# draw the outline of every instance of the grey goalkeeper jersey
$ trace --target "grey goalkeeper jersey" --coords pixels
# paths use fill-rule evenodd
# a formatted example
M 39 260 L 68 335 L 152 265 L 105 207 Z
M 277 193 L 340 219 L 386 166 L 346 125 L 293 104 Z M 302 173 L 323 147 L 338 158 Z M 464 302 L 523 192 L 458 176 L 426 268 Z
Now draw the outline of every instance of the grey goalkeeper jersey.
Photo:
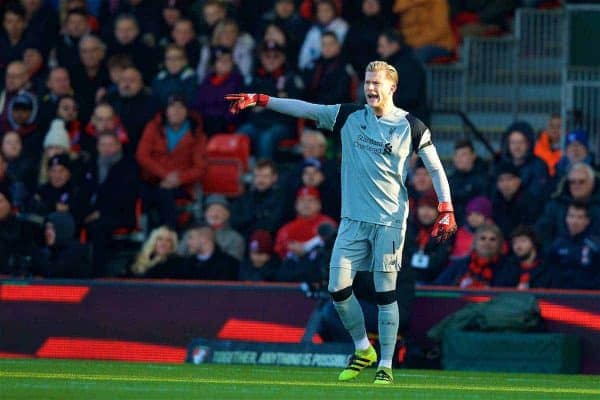
M 296 116 L 317 120 L 319 128 L 330 130 L 341 135 L 342 151 L 341 180 L 342 194 L 342 218 L 390 226 L 403 227 L 408 213 L 408 197 L 405 183 L 410 157 L 413 151 L 418 152 L 432 176 L 439 201 L 450 201 L 449 190 L 446 177 L 434 147 L 431 144 L 429 129 L 419 120 L 398 107 L 387 115 L 378 118 L 368 105 L 360 106 L 355 104 L 329 105 L 316 105 L 295 100 L 271 98 L 267 107 Z

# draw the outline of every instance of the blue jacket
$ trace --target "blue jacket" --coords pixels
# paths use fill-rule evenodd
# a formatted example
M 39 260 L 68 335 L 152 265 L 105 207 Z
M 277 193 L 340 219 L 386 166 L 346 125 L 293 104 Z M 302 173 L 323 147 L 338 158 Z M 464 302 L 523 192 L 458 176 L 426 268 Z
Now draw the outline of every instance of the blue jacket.
M 172 74 L 165 70 L 160 71 L 152 81 L 152 90 L 153 94 L 160 102 L 163 107 L 166 107 L 169 96 L 176 94 L 183 95 L 185 98 L 188 105 L 190 105 L 196 90 L 196 84 L 197 78 L 195 73 L 190 67 L 185 67 L 177 74 Z
M 574 236 L 567 234 L 562 235 L 554 241 L 548 253 L 548 261 L 553 266 L 554 280 L 554 287 L 574 289 L 600 289 L 600 237 L 592 234 L 589 228 L 583 232 Z

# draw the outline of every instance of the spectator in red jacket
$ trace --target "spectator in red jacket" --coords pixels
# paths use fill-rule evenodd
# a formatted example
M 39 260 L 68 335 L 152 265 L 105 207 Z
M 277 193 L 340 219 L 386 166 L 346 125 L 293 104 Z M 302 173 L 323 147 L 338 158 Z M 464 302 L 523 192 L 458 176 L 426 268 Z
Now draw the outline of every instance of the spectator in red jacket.
M 296 205 L 297 217 L 293 220 L 282 227 L 277 233 L 275 247 L 275 252 L 283 259 L 290 257 L 300 257 L 304 255 L 319 243 L 318 227 L 322 224 L 327 223 L 337 227 L 337 225 L 333 219 L 321 213 L 321 203 L 319 191 L 313 187 L 302 187 L 297 194 Z
M 144 182 L 141 188 L 142 199 L 146 210 L 158 209 L 160 223 L 172 227 L 176 227 L 176 207 L 175 200 L 179 198 L 192 199 L 195 186 L 200 184 L 204 169 L 204 155 L 206 138 L 203 129 L 201 118 L 188 110 L 183 96 L 174 95 L 169 100 L 165 113 L 160 113 L 146 125 L 144 132 L 137 149 L 136 157 L 142 171 L 142 178 Z

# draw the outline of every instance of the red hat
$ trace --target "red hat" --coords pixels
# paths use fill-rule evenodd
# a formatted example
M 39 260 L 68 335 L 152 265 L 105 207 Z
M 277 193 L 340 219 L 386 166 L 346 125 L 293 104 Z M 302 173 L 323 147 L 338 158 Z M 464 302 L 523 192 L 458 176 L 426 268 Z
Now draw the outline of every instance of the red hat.
M 266 253 L 271 254 L 273 250 L 272 236 L 269 231 L 259 229 L 253 232 L 250 238 L 249 243 L 249 248 L 250 252 L 259 253 Z
M 297 196 L 296 198 L 298 199 L 302 197 L 314 197 L 318 199 L 320 199 L 320 194 L 318 190 L 314 187 L 305 186 L 301 188 L 300 188 L 298 192 L 297 191 Z

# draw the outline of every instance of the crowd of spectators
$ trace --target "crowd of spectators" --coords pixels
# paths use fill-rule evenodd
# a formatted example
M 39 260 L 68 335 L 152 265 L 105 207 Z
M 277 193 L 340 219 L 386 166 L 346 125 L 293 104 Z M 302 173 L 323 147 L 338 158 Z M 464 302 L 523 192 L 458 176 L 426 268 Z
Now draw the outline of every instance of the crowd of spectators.
M 277 0 L 265 1 L 173 0 L 48 1 L 38 0 L 0 0 L 2 29 L 0 40 L 0 275 L 55 277 L 118 277 L 320 282 L 325 278 L 329 254 L 340 215 L 339 140 L 296 120 L 259 107 L 238 115 L 230 114 L 223 94 L 247 91 L 326 104 L 363 101 L 360 81 L 367 62 L 379 58 L 393 64 L 401 76 L 394 103 L 428 122 L 424 63 L 452 61 L 464 35 L 493 35 L 507 30 L 517 1 L 496 2 L 428 0 Z M 415 162 L 407 182 L 412 204 L 403 261 L 417 283 L 463 286 L 551 287 L 600 289 L 599 254 L 600 188 L 586 130 L 579 129 L 562 135 L 560 117 L 554 114 L 541 134 L 521 120 L 507 128 L 498 160 L 482 160 L 468 140 L 457 141 L 449 179 L 460 229 L 451 243 L 439 244 L 428 235 L 437 215 L 437 202 L 426 168 Z M 206 145 L 216 133 L 243 133 L 251 139 L 253 161 L 245 194 L 230 199 L 221 194 L 201 195 L 206 178 Z M 119 234 L 141 229 L 146 239 L 122 269 L 113 269 Z M 300 138 L 297 158 L 280 161 L 277 156 L 280 142 Z M 186 212 L 188 204 L 197 205 L 195 213 Z

